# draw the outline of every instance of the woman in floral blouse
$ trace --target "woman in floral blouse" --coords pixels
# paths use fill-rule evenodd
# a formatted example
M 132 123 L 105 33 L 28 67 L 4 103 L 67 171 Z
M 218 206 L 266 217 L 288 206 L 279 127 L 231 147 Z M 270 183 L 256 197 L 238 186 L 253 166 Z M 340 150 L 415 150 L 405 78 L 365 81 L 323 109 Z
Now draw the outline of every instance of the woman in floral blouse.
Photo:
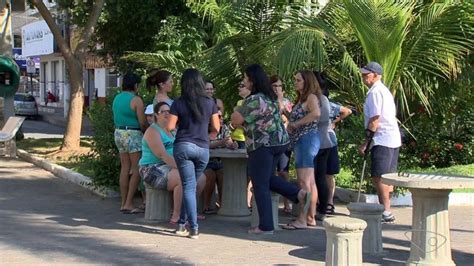
M 259 215 L 259 223 L 258 227 L 249 229 L 248 233 L 253 234 L 273 234 L 274 226 L 272 218 L 271 190 L 276 192 L 291 200 L 296 203 L 301 202 L 303 210 L 308 210 L 310 201 L 311 194 L 286 181 L 281 177 L 275 175 L 276 164 L 281 154 L 287 150 L 289 142 L 289 138 L 282 121 L 277 100 L 277 96 L 272 88 L 267 75 L 260 65 L 255 64 L 246 67 L 243 81 L 246 87 L 251 91 L 251 95 L 246 98 L 244 104 L 236 109 L 231 117 L 232 127 L 243 126 L 245 130 L 246 144 L 248 155 L 248 173 L 252 182 Z
M 316 225 L 314 218 L 316 213 L 317 191 L 314 174 L 314 160 L 318 152 L 320 144 L 320 138 L 318 130 L 318 122 L 320 115 L 320 102 L 321 90 L 318 82 L 315 76 L 311 71 L 305 70 L 300 70 L 294 76 L 294 83 L 297 94 L 297 98 L 293 107 L 291 114 L 289 115 L 290 119 L 287 129 L 290 134 L 291 146 L 294 151 L 296 172 L 299 185 L 304 189 L 312 192 L 312 196 L 311 205 L 307 214 L 305 212 L 301 212 L 296 220 L 291 223 L 286 225 L 284 229 L 294 230 Z

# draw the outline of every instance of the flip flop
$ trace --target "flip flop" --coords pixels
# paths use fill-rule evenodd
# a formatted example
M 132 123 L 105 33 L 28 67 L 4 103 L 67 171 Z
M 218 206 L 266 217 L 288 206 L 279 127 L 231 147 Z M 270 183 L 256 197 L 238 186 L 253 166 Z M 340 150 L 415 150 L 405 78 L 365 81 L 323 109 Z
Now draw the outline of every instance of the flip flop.
M 306 227 L 298 227 L 293 224 L 289 223 L 287 224 L 282 226 L 283 229 L 288 230 L 303 230 L 308 228 Z
M 303 208 L 303 212 L 306 213 L 308 212 L 310 206 L 311 200 L 311 196 L 312 196 L 311 192 L 306 192 L 305 199 L 305 203 Z
M 120 212 L 123 214 L 131 214 L 129 213 L 133 210 L 127 209 L 120 209 Z
M 169 220 L 169 224 L 172 225 L 178 225 L 178 221 L 175 221 Z

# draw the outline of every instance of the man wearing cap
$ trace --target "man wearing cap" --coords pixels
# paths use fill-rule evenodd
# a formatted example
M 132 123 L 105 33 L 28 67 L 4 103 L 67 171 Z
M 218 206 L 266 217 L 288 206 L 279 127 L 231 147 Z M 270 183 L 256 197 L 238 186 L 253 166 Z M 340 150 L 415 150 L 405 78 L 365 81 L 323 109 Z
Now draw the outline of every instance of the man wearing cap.
M 390 209 L 390 194 L 393 190 L 393 186 L 386 185 L 380 181 L 383 174 L 397 172 L 398 157 L 401 144 L 401 137 L 397 122 L 395 102 L 393 96 L 387 87 L 381 81 L 383 70 L 381 66 L 376 62 L 371 62 L 360 69 L 364 83 L 369 89 L 364 105 L 365 131 L 366 139 L 359 147 L 359 153 L 364 154 L 370 150 L 371 162 L 371 173 L 372 181 L 378 193 L 379 202 L 384 205 L 384 211 L 382 217 L 382 222 L 387 223 L 395 222 L 395 218 Z

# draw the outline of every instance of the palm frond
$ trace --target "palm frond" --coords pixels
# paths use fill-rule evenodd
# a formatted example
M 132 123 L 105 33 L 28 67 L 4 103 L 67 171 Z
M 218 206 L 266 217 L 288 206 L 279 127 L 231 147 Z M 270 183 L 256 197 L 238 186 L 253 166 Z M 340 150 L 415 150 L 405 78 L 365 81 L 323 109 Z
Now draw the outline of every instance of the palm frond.
M 172 55 L 173 54 L 159 52 L 155 53 L 137 52 L 130 52 L 122 56 L 120 60 L 128 62 L 133 62 L 145 68 L 152 69 L 165 69 L 175 74 L 182 73 L 188 66 L 189 68 L 190 63 L 183 60 Z
M 410 1 L 400 1 L 396 2 L 371 0 L 363 1 L 359 1 L 343 0 L 344 4 L 354 30 L 366 55 L 367 61 L 377 61 L 384 67 L 384 82 L 390 87 L 396 72 L 398 63 L 401 57 L 402 45 L 406 35 L 406 31 L 413 7 Z

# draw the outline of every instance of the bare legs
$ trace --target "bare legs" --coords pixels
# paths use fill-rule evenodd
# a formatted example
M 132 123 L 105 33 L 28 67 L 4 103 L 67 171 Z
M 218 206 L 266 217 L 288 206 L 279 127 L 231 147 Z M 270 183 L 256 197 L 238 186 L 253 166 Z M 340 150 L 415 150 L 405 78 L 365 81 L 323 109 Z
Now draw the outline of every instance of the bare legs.
M 168 191 L 172 191 L 173 193 L 173 211 L 172 216 L 170 220 L 172 222 L 177 222 L 179 219 L 182 201 L 182 196 L 183 192 L 182 187 L 181 180 L 178 172 L 177 169 L 173 169 L 169 172 L 168 177 L 168 182 L 167 187 Z
M 141 156 L 141 152 L 136 152 L 134 153 L 120 153 L 120 158 L 121 166 L 119 184 L 120 182 L 121 202 L 121 210 L 133 210 L 134 208 L 133 199 L 137 189 L 140 179 L 138 168 L 138 162 Z M 131 171 L 131 177 L 129 176 Z
M 212 197 L 212 195 L 215 189 L 216 184 L 217 182 L 218 195 L 218 199 L 219 207 L 222 197 L 222 189 L 223 175 L 223 171 L 224 170 L 220 169 L 216 171 L 212 169 L 206 169 L 204 173 L 206 177 L 206 183 L 204 189 L 203 195 L 204 199 L 204 210 L 211 210 L 216 206 L 210 206 L 210 202 Z
M 380 177 L 372 177 L 372 182 L 377 191 L 378 196 L 379 200 L 380 203 L 383 204 L 384 208 L 385 211 L 390 212 L 390 194 L 393 190 L 393 186 L 382 183 Z
M 300 228 L 307 227 L 308 224 L 315 224 L 314 217 L 316 213 L 316 206 L 318 194 L 317 192 L 314 175 L 314 168 L 299 168 L 295 170 L 297 171 L 298 182 L 301 189 L 312 193 L 311 198 L 310 209 L 309 207 L 308 213 L 305 213 L 302 208 L 296 220 L 292 223 L 295 227 Z
M 335 190 L 335 182 L 334 175 L 326 175 L 326 177 L 328 188 L 329 193 L 328 194 L 328 204 L 333 205 L 334 205 L 333 196 L 334 198 Z

